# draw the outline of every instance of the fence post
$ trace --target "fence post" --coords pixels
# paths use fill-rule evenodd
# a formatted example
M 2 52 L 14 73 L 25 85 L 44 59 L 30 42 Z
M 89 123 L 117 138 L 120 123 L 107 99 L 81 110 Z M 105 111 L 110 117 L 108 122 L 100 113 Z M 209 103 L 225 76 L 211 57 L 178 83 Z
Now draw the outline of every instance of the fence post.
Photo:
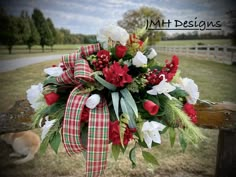
M 206 54 L 208 61 L 210 58 L 210 45 L 208 43 L 207 48 L 207 54 Z
M 236 134 L 236 130 L 220 130 L 219 133 L 218 141 L 217 154 L 217 162 L 216 166 L 215 177 L 231 177 L 236 176 Z

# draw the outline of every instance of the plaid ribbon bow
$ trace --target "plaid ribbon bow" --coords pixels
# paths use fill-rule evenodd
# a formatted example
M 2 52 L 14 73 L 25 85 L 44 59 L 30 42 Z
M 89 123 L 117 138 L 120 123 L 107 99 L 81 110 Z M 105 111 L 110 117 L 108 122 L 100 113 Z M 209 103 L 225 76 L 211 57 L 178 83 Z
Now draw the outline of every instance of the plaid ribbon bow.
M 80 118 L 87 99 L 90 95 L 89 93 L 85 94 L 80 94 L 80 92 L 83 88 L 83 82 L 93 82 L 94 80 L 90 75 L 92 71 L 87 62 L 86 57 L 100 50 L 99 43 L 94 45 L 87 46 L 85 47 L 81 47 L 80 51 L 62 57 L 62 61 L 65 67 L 66 67 L 66 71 L 60 76 L 56 79 L 59 83 L 66 84 L 75 85 L 75 87 L 71 92 L 68 98 L 63 122 L 62 131 L 63 143 L 67 153 L 70 155 L 74 153 L 86 152 L 86 175 L 90 177 L 100 176 L 106 168 L 108 147 L 109 141 L 109 110 L 106 101 L 103 97 L 99 103 L 94 109 L 90 109 L 89 113 L 88 132 L 87 146 L 82 144 L 81 129 L 81 123 Z

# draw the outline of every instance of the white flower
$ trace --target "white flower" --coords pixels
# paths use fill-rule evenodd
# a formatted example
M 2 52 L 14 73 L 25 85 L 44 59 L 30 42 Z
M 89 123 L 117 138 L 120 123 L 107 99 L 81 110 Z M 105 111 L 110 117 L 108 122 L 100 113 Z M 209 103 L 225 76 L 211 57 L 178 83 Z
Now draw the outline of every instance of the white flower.
M 100 100 L 100 96 L 98 94 L 94 94 L 92 95 L 87 99 L 86 103 L 86 107 L 91 108 L 89 109 L 93 109 L 99 104 Z
M 27 95 L 27 99 L 31 105 L 31 107 L 35 110 L 36 110 L 44 104 L 45 104 L 43 97 L 42 90 L 43 92 L 43 86 L 40 82 L 38 85 L 32 85 L 31 88 L 26 91 Z
M 144 56 L 142 52 L 138 51 L 132 60 L 133 65 L 135 65 L 137 67 L 142 67 L 142 66 L 147 64 L 147 57 L 145 55 Z
M 111 39 L 114 41 L 118 41 L 119 42 L 123 45 L 125 46 L 128 39 L 129 39 L 129 35 L 126 30 L 118 26 L 114 25 L 109 25 L 99 30 L 99 33 L 97 35 L 97 40 L 105 45 L 104 47 L 107 48 L 108 39 L 110 38 Z
M 41 138 L 42 142 L 43 140 L 46 136 L 50 129 L 54 124 L 56 121 L 56 119 L 50 120 L 48 120 L 48 116 L 45 117 L 46 120 L 44 125 L 41 129 L 42 131 Z
M 157 54 L 155 50 L 156 49 L 150 48 L 150 53 L 146 56 L 150 59 L 153 59 Z
M 44 72 L 50 76 L 54 76 L 55 77 L 59 76 L 63 73 L 63 69 L 60 67 L 48 67 L 50 68 L 46 68 L 45 67 Z
M 169 92 L 171 92 L 175 90 L 176 88 L 176 87 L 167 82 L 166 83 L 167 79 L 164 78 L 166 77 L 162 74 L 161 76 L 160 74 L 160 78 L 162 75 L 163 79 L 159 84 L 152 87 L 152 89 L 147 91 L 148 94 L 152 95 L 163 94 L 167 96 L 171 101 L 172 98 L 170 94 L 169 96 Z
M 149 148 L 151 148 L 152 144 L 152 141 L 156 143 L 162 144 L 161 143 L 161 138 L 159 132 L 160 131 L 162 131 L 165 127 L 166 126 L 162 124 L 154 121 L 147 121 L 143 124 L 142 131 L 144 136 L 144 140 L 148 147 Z
M 199 94 L 198 87 L 192 79 L 187 78 L 183 78 L 180 82 L 180 85 L 179 85 L 181 89 L 185 90 L 185 91 L 190 95 L 185 98 L 187 98 L 187 102 L 190 104 L 196 104 L 196 103 L 199 98 Z

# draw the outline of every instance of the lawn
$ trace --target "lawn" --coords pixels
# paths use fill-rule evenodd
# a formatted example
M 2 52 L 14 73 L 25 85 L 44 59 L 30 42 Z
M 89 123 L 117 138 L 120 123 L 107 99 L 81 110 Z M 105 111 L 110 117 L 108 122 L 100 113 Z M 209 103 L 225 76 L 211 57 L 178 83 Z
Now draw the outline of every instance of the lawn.
M 175 40 L 161 41 L 157 43 L 157 45 L 164 46 L 194 46 L 199 44 L 200 42 L 203 45 L 227 45 L 227 46 L 231 45 L 231 41 L 228 39 L 218 39 L 206 40 L 202 39 L 200 40 Z
M 19 45 L 13 46 L 12 52 L 13 53 L 9 55 L 8 51 L 6 47 L 0 45 L 0 60 L 13 59 L 24 58 L 38 56 L 50 55 L 59 54 L 64 54 L 73 52 L 78 49 L 81 45 L 82 44 L 70 44 L 66 45 L 54 45 L 53 50 L 53 52 L 49 46 L 45 46 L 45 49 L 43 53 L 41 47 L 42 46 L 33 46 L 30 53 L 26 45 Z
M 119 177 L 117 176 L 137 177 L 141 176 L 156 177 L 170 176 L 173 177 L 187 177 L 191 176 L 198 177 L 213 177 L 214 175 L 218 131 L 202 129 L 203 133 L 208 139 L 200 143 L 198 148 L 189 145 L 185 153 L 182 153 L 180 147 L 177 142 L 172 149 L 170 146 L 168 136 L 164 135 L 162 138 L 162 145 L 151 150 L 156 156 L 161 166 L 153 166 L 144 162 L 141 156 L 141 151 L 137 151 L 137 160 L 138 164 L 135 169 L 131 169 L 131 165 L 128 159 L 128 154 L 122 155 L 116 163 L 112 158 L 110 153 L 108 160 L 108 166 L 106 172 L 106 176 Z M 195 80 L 199 87 L 201 99 L 207 99 L 213 101 L 231 101 L 236 102 L 236 95 L 234 83 L 236 76 L 236 67 L 228 65 L 220 64 L 209 61 L 197 60 L 190 57 L 180 57 L 180 63 L 181 75 Z M 32 162 L 18 166 L 8 165 L 9 159 L 6 154 L 10 151 L 2 144 L 0 156 L 0 177 L 2 172 L 7 176 L 27 177 L 31 176 L 38 177 L 42 176 L 47 177 L 63 176 L 68 177 L 74 176 L 79 177 L 84 175 L 85 162 L 81 154 L 69 157 L 66 153 L 61 145 L 59 152 L 56 156 L 49 147 L 47 151 L 46 155 L 42 156 L 38 154 Z M 0 95 L 1 99 L 0 110 L 5 111 L 17 100 L 25 98 L 25 91 L 32 84 L 36 84 L 43 80 L 44 77 L 43 68 L 50 66 L 59 62 L 58 60 L 54 60 L 17 69 L 9 72 L 1 73 L 0 78 L 1 86 Z M 170 59 L 171 55 L 159 55 L 158 60 L 163 64 L 166 58 Z

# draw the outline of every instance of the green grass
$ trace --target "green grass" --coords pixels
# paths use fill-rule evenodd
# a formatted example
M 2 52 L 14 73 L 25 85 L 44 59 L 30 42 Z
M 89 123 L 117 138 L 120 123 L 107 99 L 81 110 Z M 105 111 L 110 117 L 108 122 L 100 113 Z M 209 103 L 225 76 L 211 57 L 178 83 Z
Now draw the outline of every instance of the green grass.
M 33 46 L 30 53 L 26 45 L 19 45 L 13 46 L 12 52 L 13 53 L 9 55 L 7 48 L 4 46 L 0 46 L 0 60 L 15 59 L 31 57 L 40 56 L 51 55 L 58 54 L 62 54 L 71 53 L 77 50 L 81 45 L 82 44 L 70 44 L 66 45 L 54 45 L 53 50 L 52 52 L 51 49 L 49 46 L 45 46 L 45 49 L 43 53 L 41 47 L 42 46 Z
M 228 39 L 219 39 L 205 40 L 201 39 L 203 40 L 175 40 L 161 41 L 157 43 L 157 45 L 164 46 L 188 46 L 186 45 L 193 46 L 198 45 L 198 43 L 202 43 L 204 45 L 231 45 L 231 41 Z
M 177 141 L 172 149 L 171 149 L 167 135 L 162 136 L 162 145 L 151 150 L 159 160 L 160 166 L 152 166 L 143 161 L 141 151 L 137 149 L 137 159 L 138 165 L 136 169 L 131 169 L 131 165 L 128 159 L 128 151 L 123 155 L 121 154 L 117 162 L 112 159 L 110 153 L 108 159 L 108 166 L 106 172 L 106 176 L 118 177 L 119 176 L 128 176 L 132 177 L 141 176 L 148 176 L 152 177 L 157 176 L 178 176 L 185 177 L 193 176 L 202 177 L 204 176 L 213 177 L 215 168 L 218 131 L 216 130 L 212 130 L 202 129 L 203 133 L 208 139 L 200 143 L 198 148 L 189 145 L 185 153 L 182 153 Z M 209 61 L 199 60 L 189 57 L 180 57 L 180 67 L 182 76 L 192 78 L 196 82 L 199 87 L 201 99 L 208 99 L 212 101 L 231 101 L 236 102 L 236 95 L 234 83 L 234 79 L 236 78 L 236 67 L 228 65 L 220 64 Z M 69 157 L 61 145 L 58 155 L 55 155 L 51 149 L 49 148 L 44 156 L 37 155 L 35 159 L 31 163 L 27 163 L 20 166 L 13 166 L 5 165 L 10 160 L 7 156 L 7 151 L 1 147 L 0 158 L 0 167 L 4 168 L 4 170 L 0 169 L 1 172 L 5 172 L 9 176 L 25 177 L 30 176 L 38 177 L 42 176 L 46 177 L 63 176 L 84 176 L 85 164 L 82 155 L 76 155 Z M 1 112 L 6 110 L 17 100 L 25 98 L 25 92 L 32 84 L 36 84 L 43 80 L 44 77 L 43 68 L 50 66 L 59 62 L 58 60 L 54 60 L 17 69 L 13 71 L 2 73 L 0 74 L 1 89 L 0 93 L 1 101 L 0 108 Z M 171 59 L 171 55 L 161 55 L 157 59 L 162 63 L 164 63 L 165 59 Z M 128 148 L 132 148 L 131 144 Z M 5 158 L 1 157 L 5 154 Z

